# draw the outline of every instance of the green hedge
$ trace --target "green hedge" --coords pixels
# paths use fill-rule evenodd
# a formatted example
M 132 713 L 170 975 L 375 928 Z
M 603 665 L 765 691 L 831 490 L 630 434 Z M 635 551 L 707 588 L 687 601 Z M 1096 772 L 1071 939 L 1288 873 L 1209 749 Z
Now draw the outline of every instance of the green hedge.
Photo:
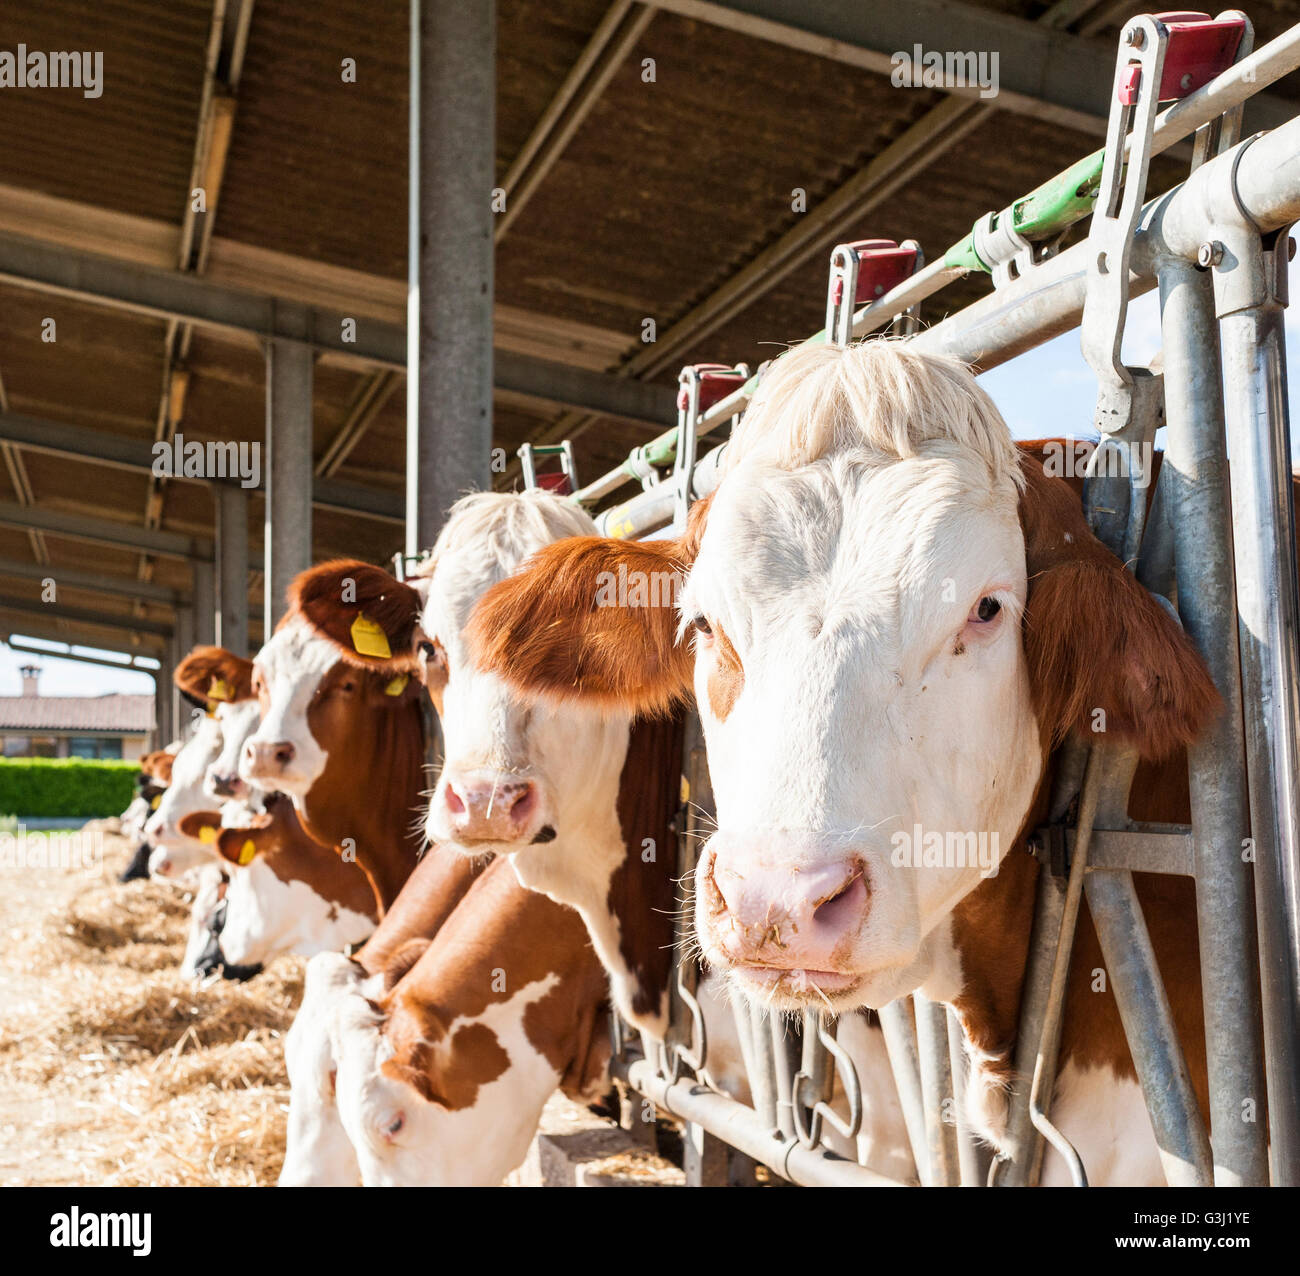
M 140 766 L 136 762 L 105 760 L 20 758 L 0 760 L 0 814 L 34 818 L 108 817 L 119 814 L 131 803 Z

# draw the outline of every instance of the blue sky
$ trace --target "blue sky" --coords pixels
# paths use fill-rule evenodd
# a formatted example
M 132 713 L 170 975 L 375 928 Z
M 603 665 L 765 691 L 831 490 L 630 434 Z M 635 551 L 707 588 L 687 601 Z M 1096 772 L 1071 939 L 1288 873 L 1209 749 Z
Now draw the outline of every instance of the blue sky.
M 1070 435 L 1089 438 L 1095 397 L 1095 379 L 1080 354 L 1078 330 L 1072 331 L 980 377 L 1017 438 Z M 121 671 L 43 656 L 36 660 L 42 667 L 42 693 L 85 696 L 110 692 L 153 693 L 153 678 L 136 671 Z M 1160 347 L 1158 296 L 1154 290 L 1130 303 L 1123 356 L 1131 364 L 1147 364 Z M 0 695 L 17 695 L 20 689 L 19 667 L 33 658 L 0 645 Z M 1294 404 L 1300 367 L 1300 334 L 1293 323 L 1288 329 L 1287 342 L 1291 400 Z M 1290 273 L 1293 296 L 1300 285 L 1300 269 L 1293 263 Z

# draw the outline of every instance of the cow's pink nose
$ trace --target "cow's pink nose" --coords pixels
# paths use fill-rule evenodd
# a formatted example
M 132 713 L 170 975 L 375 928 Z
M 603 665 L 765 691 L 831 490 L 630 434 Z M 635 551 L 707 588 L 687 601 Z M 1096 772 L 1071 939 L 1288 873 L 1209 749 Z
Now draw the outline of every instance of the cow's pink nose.
M 244 752 L 248 771 L 252 776 L 271 777 L 281 775 L 297 754 L 294 746 L 290 741 L 264 742 L 250 740 L 245 743 Z
M 840 971 L 866 918 L 870 901 L 864 866 L 856 857 L 810 866 L 768 863 L 741 852 L 720 850 L 706 866 L 702 882 L 716 940 L 723 954 L 733 963 L 810 971 Z
M 444 800 L 451 830 L 458 840 L 516 842 L 526 837 L 536 819 L 540 805 L 537 785 L 529 779 L 504 779 L 500 777 L 458 776 L 448 775 L 444 788 Z

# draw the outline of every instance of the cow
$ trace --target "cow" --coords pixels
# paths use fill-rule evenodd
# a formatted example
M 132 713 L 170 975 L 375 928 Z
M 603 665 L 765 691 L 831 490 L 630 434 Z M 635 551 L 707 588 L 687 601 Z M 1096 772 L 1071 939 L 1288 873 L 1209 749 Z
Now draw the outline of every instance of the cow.
M 609 1051 L 605 977 L 578 914 L 520 886 L 506 862 L 490 864 L 432 938 L 407 940 L 375 980 L 341 954 L 321 955 L 309 964 L 304 999 L 333 1006 L 324 1038 L 292 1028 L 285 1049 L 292 1089 L 289 1143 L 280 1183 L 288 1184 L 495 1186 L 524 1159 L 546 1102 L 557 1086 L 579 1101 L 592 1101 L 606 1092 Z M 317 1056 L 322 1041 L 329 1047 L 325 1069 Z
M 628 1020 L 661 1039 L 666 1028 L 670 935 L 655 921 L 675 909 L 666 826 L 632 857 L 626 854 L 618 802 L 632 718 L 579 708 L 524 705 L 500 678 L 477 671 L 469 661 L 461 632 L 478 597 L 542 547 L 595 530 L 588 516 L 546 491 L 521 494 L 476 494 L 457 503 L 422 576 L 402 583 L 381 569 L 350 561 L 322 565 L 298 578 L 291 590 L 292 604 L 336 658 L 385 680 L 413 673 L 423 682 L 442 722 L 446 760 L 427 806 L 426 834 L 431 842 L 472 856 L 509 854 L 521 882 L 579 910 L 612 981 L 615 1001 Z M 679 770 L 673 765 L 651 768 L 648 760 L 680 749 L 680 726 L 666 720 L 644 724 L 645 759 L 628 770 L 647 779 L 640 792 L 625 786 L 624 801 L 648 803 L 666 817 L 676 803 Z M 380 649 L 359 650 L 354 628 L 360 621 L 378 626 L 383 640 Z M 583 871 L 556 878 L 554 867 L 581 863 Z
M 256 703 L 251 698 L 252 663 L 216 646 L 197 646 L 179 663 L 174 676 L 175 684 L 196 707 L 197 722 L 193 733 L 172 762 L 171 782 L 145 828 L 145 835 L 154 848 L 150 860 L 150 873 L 163 878 L 179 878 L 216 859 L 210 845 L 185 835 L 181 827 L 184 816 L 205 809 L 214 793 L 208 772 L 214 767 L 222 769 L 222 759 L 238 747 L 257 719 Z
M 152 848 L 144 837 L 144 827 L 152 812 L 160 804 L 162 795 L 170 781 L 174 755 L 166 750 L 157 750 L 144 755 L 140 760 L 140 773 L 137 779 L 137 794 L 121 817 L 119 830 L 123 837 L 139 843 L 131 860 L 119 876 L 119 881 L 146 880 L 149 875 L 149 860 Z
M 336 1024 L 340 1006 L 353 996 L 377 997 L 397 983 L 427 943 L 437 934 L 489 861 L 485 856 L 472 859 L 436 845 L 426 851 L 394 903 L 360 951 L 344 962 L 318 956 L 308 966 L 302 1002 L 286 1039 L 285 1052 L 291 1083 L 286 1155 L 280 1179 L 281 1185 L 354 1185 L 361 1174 L 351 1144 L 340 1122 L 336 1097 Z
M 333 644 L 321 638 L 303 616 L 297 599 L 305 581 L 314 579 L 320 568 L 301 573 L 291 589 L 290 610 L 253 661 L 252 690 L 261 720 L 239 749 L 238 776 L 248 785 L 289 795 L 306 835 L 356 861 L 370 883 L 379 915 L 391 906 L 416 863 L 424 841 L 412 824 L 423 786 L 424 730 L 419 687 L 405 673 L 383 676 L 342 659 Z
M 876 1008 L 917 989 L 957 1010 L 968 1043 L 972 1126 L 1001 1150 L 1038 868 L 1026 840 L 1042 818 L 1057 748 L 1071 734 L 1134 748 L 1141 761 L 1129 808 L 1142 819 L 1188 819 L 1185 750 L 1219 710 L 1219 696 L 1197 651 L 1173 617 L 1090 532 L 1076 489 L 1047 472 L 1041 453 L 1017 448 L 992 402 L 961 363 L 879 339 L 847 348 L 805 345 L 774 363 L 728 446 L 717 491 L 694 507 L 684 534 L 655 543 L 589 539 L 553 545 L 483 598 L 469 627 L 476 660 L 532 698 L 586 704 L 621 715 L 659 708 L 694 691 L 705 732 L 719 821 L 696 867 L 695 931 L 705 958 L 744 994 L 778 1007 Z M 1101 952 L 1085 909 L 1074 950 L 1053 1119 L 1080 1151 L 1093 1183 L 1162 1183 L 1163 1173 L 1112 992 L 1090 991 Z M 1187 878 L 1135 877 L 1200 1104 L 1208 1106 L 1193 884 Z M 597 607 L 601 580 L 633 573 L 676 573 L 683 582 L 677 607 Z M 1052 1157 L 1043 1180 L 1060 1181 L 1062 1164 Z M 935 837 L 954 853 L 923 854 Z
M 211 845 L 221 859 L 225 886 L 205 908 L 196 905 L 195 918 L 213 936 L 206 950 L 207 964 L 258 968 L 277 955 L 291 953 L 306 956 L 347 948 L 364 940 L 375 930 L 377 907 L 370 885 L 360 868 L 306 835 L 289 798 L 279 793 L 257 795 L 257 808 L 231 800 L 219 811 L 192 812 L 181 821 L 184 833 Z M 205 974 L 202 954 L 193 973 Z

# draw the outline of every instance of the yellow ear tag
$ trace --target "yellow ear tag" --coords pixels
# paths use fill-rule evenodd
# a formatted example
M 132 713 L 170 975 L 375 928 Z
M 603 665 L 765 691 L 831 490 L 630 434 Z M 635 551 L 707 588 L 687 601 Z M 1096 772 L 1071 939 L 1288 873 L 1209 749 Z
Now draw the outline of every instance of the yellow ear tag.
M 228 684 L 222 679 L 218 677 L 213 679 L 209 688 L 209 698 L 218 701 L 231 701 L 233 693 Z
M 243 844 L 240 850 L 238 861 L 239 866 L 244 866 L 250 863 L 256 857 L 256 846 L 252 840 L 248 839 Z
M 403 693 L 409 680 L 409 676 L 404 674 L 396 677 L 386 684 L 384 690 L 386 695 L 391 696 L 398 696 Z
M 161 798 L 161 794 L 160 794 L 153 797 L 150 803 L 150 809 L 156 811 L 160 804 Z
M 377 658 L 388 659 L 392 654 L 387 637 L 381 626 L 359 613 L 351 626 L 350 632 L 354 649 L 358 654 Z
M 217 828 L 213 826 L 202 826 L 199 832 L 198 839 L 201 843 L 210 845 L 216 843 L 218 832 Z

